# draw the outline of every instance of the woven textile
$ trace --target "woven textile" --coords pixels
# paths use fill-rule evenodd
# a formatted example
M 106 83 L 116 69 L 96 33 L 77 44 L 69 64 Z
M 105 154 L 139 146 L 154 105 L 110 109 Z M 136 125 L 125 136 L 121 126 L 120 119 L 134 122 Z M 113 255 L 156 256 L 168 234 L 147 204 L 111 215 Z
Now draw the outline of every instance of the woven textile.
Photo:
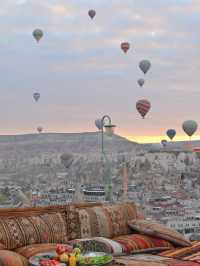
M 200 242 L 194 241 L 196 242 L 192 242 L 192 246 L 191 247 L 179 248 L 172 250 L 166 251 L 159 254 L 162 256 L 164 256 L 172 258 L 177 258 L 177 259 L 193 261 L 200 263 Z
M 194 262 L 177 260 L 170 258 L 165 258 L 160 256 L 150 255 L 145 254 L 143 255 L 136 255 L 132 256 L 120 257 L 115 258 L 115 266 L 158 266 L 197 266 L 200 265 Z
M 66 208 L 67 230 L 69 239 L 83 238 L 100 237 L 110 238 L 116 236 L 130 233 L 131 231 L 127 224 L 129 219 L 137 219 L 137 210 L 135 204 L 125 203 L 121 203 L 119 204 L 107 205 L 90 207 L 86 208 L 80 208 L 68 207 Z
M 32 244 L 34 245 L 30 245 L 16 249 L 15 252 L 16 252 L 27 258 L 27 259 L 37 254 L 37 253 L 41 253 L 46 252 L 55 251 L 56 249 L 57 244 Z M 62 245 L 65 246 L 68 251 L 71 252 L 73 248 L 71 246 L 67 245 Z
M 114 240 L 121 244 L 124 253 L 130 253 L 137 250 L 146 250 L 154 248 L 159 248 L 166 247 L 173 248 L 172 244 L 166 240 L 164 240 L 157 238 L 154 237 L 137 234 L 133 234 L 129 235 L 125 235 L 117 237 L 114 237 L 113 240 Z
M 163 225 L 156 222 L 149 221 L 145 220 L 132 220 L 128 222 L 128 224 L 132 229 L 144 234 L 161 238 L 167 240 L 176 245 L 182 246 L 184 247 L 191 246 L 191 242 L 187 241 L 184 236 L 176 231 L 166 227 L 166 226 Z
M 66 221 L 63 214 L 59 213 L 47 213 L 40 215 L 36 216 L 24 217 L 2 218 L 0 220 L 0 241 L 6 248 L 11 250 L 31 244 L 40 243 L 66 243 L 68 239 L 67 240 L 66 227 Z
M 113 240 L 102 237 L 96 237 L 92 238 L 84 239 L 79 239 L 73 240 L 69 242 L 71 245 L 78 244 L 80 247 L 82 252 L 84 253 L 92 251 L 95 252 L 102 252 L 116 254 L 121 254 L 122 252 L 122 246 L 117 242 Z
M 66 219 L 67 231 L 67 235 L 69 240 L 75 239 L 79 239 L 81 238 L 81 234 L 79 218 L 79 214 L 76 208 L 72 206 L 67 206 L 66 209 L 66 216 L 65 214 Z
M 0 266 L 29 266 L 29 264 L 28 260 L 19 254 L 16 253 L 11 251 L 5 250 L 0 250 Z

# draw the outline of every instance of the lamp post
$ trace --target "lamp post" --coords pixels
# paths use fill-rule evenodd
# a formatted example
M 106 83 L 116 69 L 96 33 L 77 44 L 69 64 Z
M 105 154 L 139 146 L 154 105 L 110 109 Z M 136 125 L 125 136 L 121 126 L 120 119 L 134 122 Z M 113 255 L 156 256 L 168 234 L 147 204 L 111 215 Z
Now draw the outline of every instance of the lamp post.
M 104 149 L 104 128 L 105 130 L 106 135 L 112 137 L 113 133 L 114 135 L 114 130 L 116 126 L 112 124 L 111 118 L 107 115 L 104 115 L 101 120 L 101 137 L 102 141 L 101 142 L 101 149 L 102 155 L 105 160 L 107 164 L 107 169 L 109 169 L 109 171 L 106 171 L 106 174 L 108 174 L 108 176 L 105 176 L 105 171 L 103 171 L 103 174 L 105 178 L 106 184 L 105 194 L 106 196 L 106 200 L 111 201 L 112 197 L 112 189 L 111 178 L 110 167 L 108 164 L 108 159 L 106 156 Z M 106 120 L 108 120 L 108 123 L 105 123 Z

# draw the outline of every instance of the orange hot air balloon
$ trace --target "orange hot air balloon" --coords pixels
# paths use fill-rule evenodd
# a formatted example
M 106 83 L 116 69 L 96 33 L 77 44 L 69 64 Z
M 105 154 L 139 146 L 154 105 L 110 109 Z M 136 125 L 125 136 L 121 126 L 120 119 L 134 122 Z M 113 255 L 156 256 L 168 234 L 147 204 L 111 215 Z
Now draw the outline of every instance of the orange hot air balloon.
M 142 99 L 142 100 L 137 101 L 136 106 L 137 111 L 139 112 L 143 119 L 144 119 L 145 115 L 147 114 L 151 107 L 151 103 L 147 100 L 146 99 Z
M 130 48 L 130 44 L 128 42 L 125 42 L 121 43 L 121 49 L 125 52 L 123 53 L 127 53 L 127 52 Z

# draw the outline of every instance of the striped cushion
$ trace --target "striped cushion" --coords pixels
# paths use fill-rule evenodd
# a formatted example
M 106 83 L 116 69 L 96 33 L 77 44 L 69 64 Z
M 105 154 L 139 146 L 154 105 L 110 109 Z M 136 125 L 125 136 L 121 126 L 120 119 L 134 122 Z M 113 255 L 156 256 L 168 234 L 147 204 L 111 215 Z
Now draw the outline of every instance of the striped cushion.
M 185 237 L 181 234 L 176 231 L 169 228 L 159 223 L 145 220 L 132 220 L 128 222 L 128 223 L 131 229 L 136 230 L 136 231 L 144 234 L 161 238 L 169 241 L 176 245 L 185 247 L 190 246 L 191 246 L 191 242 L 185 239 Z
M 149 236 L 137 234 L 129 234 L 131 235 L 126 235 L 115 237 L 112 239 L 114 240 L 121 244 L 124 253 L 130 253 L 137 250 L 146 250 L 154 248 L 161 248 L 166 247 L 173 248 L 172 244 L 166 240 L 164 240 L 157 238 Z
M 191 247 L 179 248 L 178 248 L 171 250 L 160 253 L 161 256 L 165 256 L 167 257 L 181 259 L 181 260 L 194 261 L 200 263 L 200 242 L 196 241 L 194 242 L 192 242 L 192 246 Z
M 31 244 L 40 243 L 66 243 L 68 239 L 67 240 L 66 227 L 66 222 L 64 214 L 58 213 L 46 213 L 40 215 L 23 217 L 3 218 L 0 219 L 0 241 L 6 248 L 11 250 Z
M 137 209 L 134 204 L 126 203 L 121 203 L 117 204 L 99 206 L 84 208 L 79 208 L 67 207 L 66 212 L 67 219 L 68 233 L 69 239 L 83 238 L 100 237 L 110 238 L 116 236 L 130 233 L 131 231 L 127 224 L 129 219 L 137 219 Z
M 0 250 L 0 265 L 3 266 L 29 266 L 29 263 L 27 259 L 20 255 L 14 252 L 6 250 Z
M 34 245 L 30 245 L 16 249 L 15 252 L 19 253 L 20 254 L 28 259 L 33 256 L 37 254 L 37 253 L 41 253 L 46 252 L 55 251 L 56 249 L 57 244 L 32 244 Z M 68 251 L 69 250 L 71 252 L 73 248 L 72 247 L 68 245 L 64 245 Z

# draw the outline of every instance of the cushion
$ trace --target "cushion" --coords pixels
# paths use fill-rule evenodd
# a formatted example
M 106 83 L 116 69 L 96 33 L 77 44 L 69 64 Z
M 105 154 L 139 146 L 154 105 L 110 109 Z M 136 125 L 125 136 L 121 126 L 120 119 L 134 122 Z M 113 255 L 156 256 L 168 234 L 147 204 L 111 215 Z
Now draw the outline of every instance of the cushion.
M 20 254 L 28 259 L 33 256 L 37 254 L 37 253 L 41 253 L 46 252 L 55 251 L 56 249 L 57 244 L 32 244 L 34 245 L 30 245 L 16 249 L 15 252 L 19 253 Z M 71 246 L 67 245 L 62 245 L 66 247 L 66 249 L 70 251 L 71 252 L 73 248 Z
M 172 244 L 169 241 L 158 238 L 153 237 L 144 235 L 136 234 L 132 234 L 128 235 L 124 235 L 112 238 L 114 240 L 121 244 L 124 253 L 131 253 L 137 250 L 144 250 L 153 249 L 158 250 L 158 248 L 161 248 L 162 249 L 166 247 L 167 248 L 173 248 Z
M 132 229 L 145 234 L 148 235 L 158 237 L 169 241 L 176 245 L 182 246 L 184 247 L 191 246 L 191 242 L 187 241 L 184 236 L 176 231 L 166 227 L 166 226 L 163 225 L 156 222 L 149 221 L 145 220 L 133 220 L 128 222 L 129 225 Z
M 194 262 L 178 260 L 170 258 L 165 258 L 160 256 L 154 255 L 142 254 L 144 255 L 134 255 L 130 256 L 120 257 L 115 258 L 115 264 L 116 266 L 120 265 L 129 266 L 171 266 L 196 266 L 200 265 Z
M 41 215 L 33 216 L 22 217 L 2 218 L 0 220 L 0 241 L 6 248 L 11 250 L 31 244 L 40 243 L 66 243 L 68 239 L 66 232 L 66 221 L 63 213 L 46 213 Z
M 68 226 L 67 230 L 69 239 L 83 238 L 100 237 L 110 238 L 116 236 L 130 233 L 131 231 L 127 224 L 129 219 L 137 219 L 137 209 L 135 205 L 130 203 L 121 203 L 117 204 L 107 205 L 82 208 L 76 208 L 71 206 L 66 208 L 67 226 Z
M 183 260 L 188 260 L 195 261 L 200 263 L 200 242 L 194 242 L 193 241 L 192 246 L 183 248 L 176 248 L 176 249 L 163 252 L 160 253 L 161 256 L 172 257 L 170 258 L 175 258 Z
M 73 240 L 69 242 L 71 245 L 78 244 L 78 246 L 80 246 L 82 252 L 84 253 L 92 251 L 95 252 L 102 252 L 116 254 L 120 254 L 123 252 L 122 247 L 119 243 L 113 240 L 107 238 L 101 237 L 96 237 L 92 238 L 84 239 L 79 239 Z
M 19 254 L 16 253 L 12 251 L 6 250 L 0 250 L 0 266 L 29 266 L 29 264 L 28 260 Z

